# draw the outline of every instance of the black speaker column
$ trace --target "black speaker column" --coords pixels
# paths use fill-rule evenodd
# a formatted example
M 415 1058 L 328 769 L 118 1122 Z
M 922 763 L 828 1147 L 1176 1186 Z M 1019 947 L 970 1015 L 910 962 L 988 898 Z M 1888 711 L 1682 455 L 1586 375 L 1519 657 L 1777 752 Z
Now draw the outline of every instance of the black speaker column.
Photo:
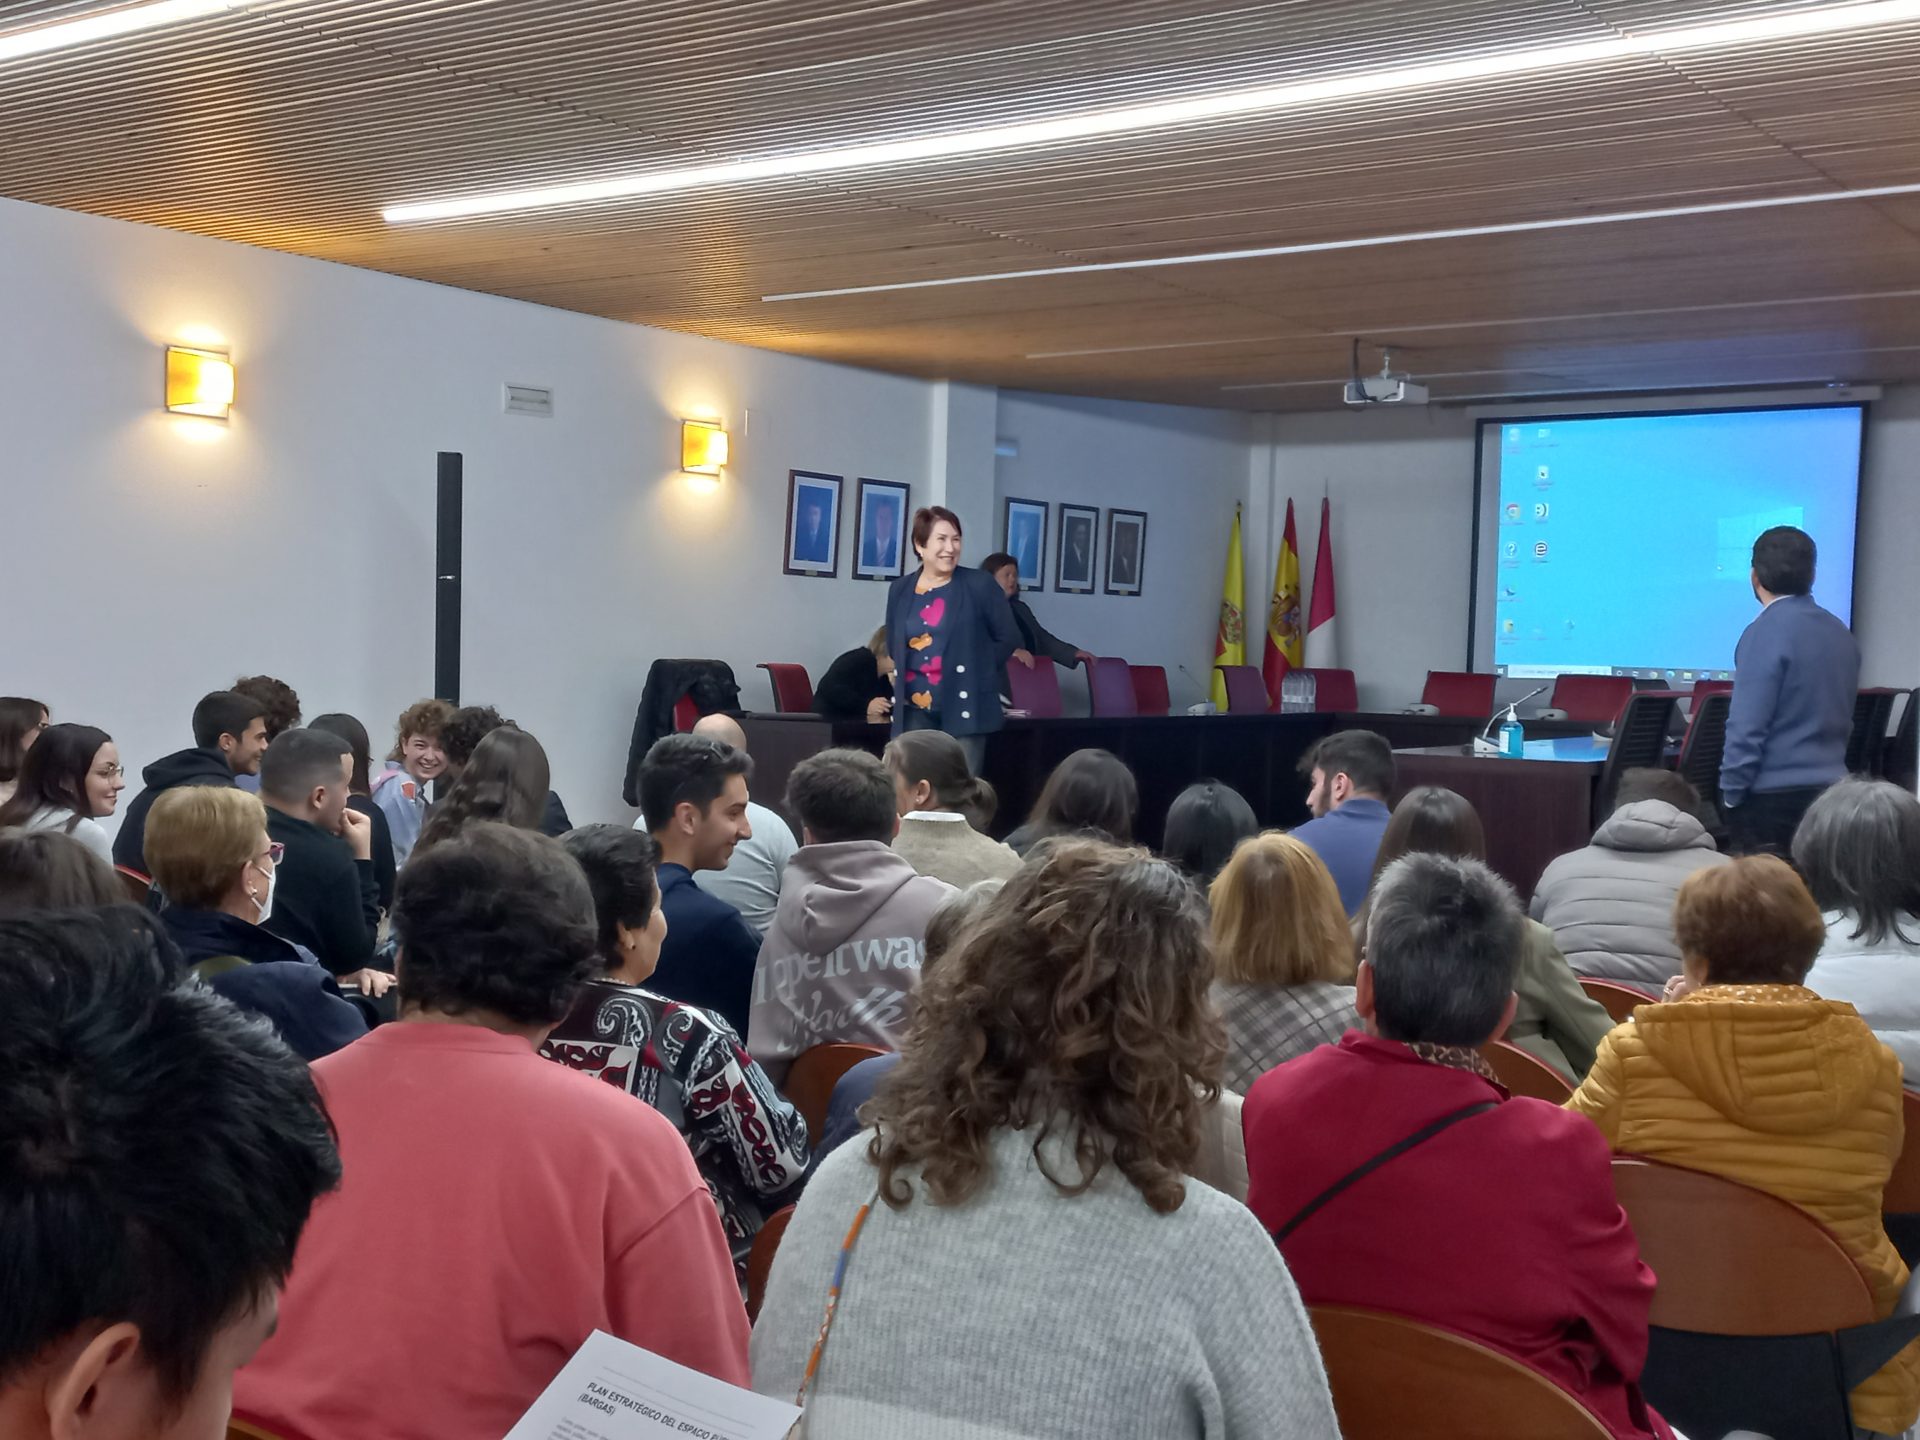
M 456 706 L 459 702 L 461 646 L 461 575 L 463 456 L 456 452 L 440 452 L 437 457 L 437 469 L 434 694 Z

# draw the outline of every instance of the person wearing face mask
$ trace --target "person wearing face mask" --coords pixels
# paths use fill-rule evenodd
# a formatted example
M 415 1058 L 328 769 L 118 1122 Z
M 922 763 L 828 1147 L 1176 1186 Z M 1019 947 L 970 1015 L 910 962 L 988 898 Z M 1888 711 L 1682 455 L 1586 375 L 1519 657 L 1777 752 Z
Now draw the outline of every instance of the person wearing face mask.
M 14 795 L 0 808 L 0 828 L 53 829 L 73 837 L 109 865 L 113 864 L 112 842 L 98 820 L 114 814 L 125 781 L 117 750 L 110 736 L 95 727 L 75 724 L 49 725 L 23 759 Z
M 395 745 L 381 774 L 373 779 L 370 796 L 388 820 L 396 866 L 404 865 L 420 833 L 428 806 L 428 784 L 446 770 L 445 755 L 441 745 L 442 730 L 453 713 L 453 707 L 441 699 L 424 699 L 406 708 L 397 721 Z
M 586 985 L 572 1010 L 540 1046 L 542 1056 L 606 1081 L 653 1106 L 680 1130 L 715 1203 L 737 1269 L 743 1278 L 746 1256 L 767 1215 L 787 1203 L 809 1166 L 808 1129 L 796 1108 L 780 1095 L 724 1017 L 646 990 L 668 931 L 656 878 L 660 849 L 647 833 L 602 823 L 573 830 L 560 841 L 585 873 L 594 901 L 604 976 Z
M 348 808 L 352 763 L 349 743 L 331 732 L 303 728 L 285 731 L 270 744 L 261 768 L 261 797 L 268 809 L 268 837 L 283 847 L 273 911 L 262 923 L 281 937 L 308 948 L 339 981 L 378 998 L 392 985 L 392 975 L 369 968 L 377 938 L 379 914 L 377 887 L 371 860 L 371 826 L 366 817 Z
M 959 567 L 963 533 L 957 514 L 938 506 L 917 511 L 910 534 L 922 568 L 896 579 L 890 586 L 887 610 L 888 652 L 895 665 L 894 733 L 935 728 L 957 737 L 966 749 L 970 768 L 978 774 L 984 757 L 986 736 L 1002 728 L 1004 717 L 998 689 L 1008 659 L 1031 667 L 1034 657 L 1021 646 L 1018 628 L 1002 587 L 986 572 Z
M 148 816 L 146 854 L 169 904 L 159 918 L 198 978 L 238 1006 L 265 1017 L 291 1049 L 309 1061 L 327 1055 L 366 1033 L 369 1022 L 359 1006 L 347 999 L 311 953 L 261 927 L 273 912 L 281 846 L 269 838 L 267 811 L 258 798 L 236 788 L 181 787 L 159 796 Z

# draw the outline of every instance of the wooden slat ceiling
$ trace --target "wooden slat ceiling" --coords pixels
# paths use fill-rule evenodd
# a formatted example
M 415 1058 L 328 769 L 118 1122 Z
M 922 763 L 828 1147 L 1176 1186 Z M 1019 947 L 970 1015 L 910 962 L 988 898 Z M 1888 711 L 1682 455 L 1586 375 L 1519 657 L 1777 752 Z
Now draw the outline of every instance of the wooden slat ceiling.
M 221 18 L 0 65 L 0 193 L 578 310 L 888 370 L 1024 387 L 1269 410 L 1331 407 L 1357 336 L 1450 397 L 1920 378 L 1920 197 L 1897 197 L 1208 264 L 775 302 L 772 294 L 1920 182 L 1920 25 L 1619 62 L 1043 148 L 450 223 L 390 226 L 385 205 L 915 136 L 1411 64 L 1811 8 L 1804 0 L 753 0 L 259 0 Z M 0 1 L 0 33 L 104 6 Z

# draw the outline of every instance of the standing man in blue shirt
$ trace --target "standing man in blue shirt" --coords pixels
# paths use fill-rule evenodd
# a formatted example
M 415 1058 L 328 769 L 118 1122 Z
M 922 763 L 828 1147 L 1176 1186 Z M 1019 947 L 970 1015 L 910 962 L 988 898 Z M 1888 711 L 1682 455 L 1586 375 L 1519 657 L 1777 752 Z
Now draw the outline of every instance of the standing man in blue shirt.
M 1339 731 L 1320 740 L 1300 761 L 1300 771 L 1311 783 L 1307 804 L 1314 818 L 1291 832 L 1316 852 L 1330 870 L 1350 919 L 1358 910 L 1369 889 L 1376 856 L 1391 813 L 1387 801 L 1395 785 L 1395 767 L 1391 748 L 1385 738 L 1368 730 Z
M 1812 538 L 1797 528 L 1781 526 L 1764 531 L 1753 546 L 1751 584 L 1762 610 L 1738 641 L 1720 782 L 1732 853 L 1787 855 L 1798 823 L 1815 797 L 1846 772 L 1845 755 L 1859 683 L 1860 659 L 1857 643 L 1846 625 L 1811 599 L 1817 551 Z

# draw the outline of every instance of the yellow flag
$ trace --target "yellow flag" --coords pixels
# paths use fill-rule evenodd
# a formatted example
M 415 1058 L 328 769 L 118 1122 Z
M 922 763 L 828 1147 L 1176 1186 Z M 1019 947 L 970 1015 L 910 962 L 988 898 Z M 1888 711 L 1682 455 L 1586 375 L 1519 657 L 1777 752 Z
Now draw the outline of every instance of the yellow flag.
M 1240 513 L 1237 507 L 1230 536 L 1213 665 L 1245 665 L 1245 633 L 1242 607 L 1245 591 L 1243 551 Z M 1212 673 L 1211 695 L 1214 704 L 1223 712 L 1228 708 L 1224 678 L 1217 668 Z

